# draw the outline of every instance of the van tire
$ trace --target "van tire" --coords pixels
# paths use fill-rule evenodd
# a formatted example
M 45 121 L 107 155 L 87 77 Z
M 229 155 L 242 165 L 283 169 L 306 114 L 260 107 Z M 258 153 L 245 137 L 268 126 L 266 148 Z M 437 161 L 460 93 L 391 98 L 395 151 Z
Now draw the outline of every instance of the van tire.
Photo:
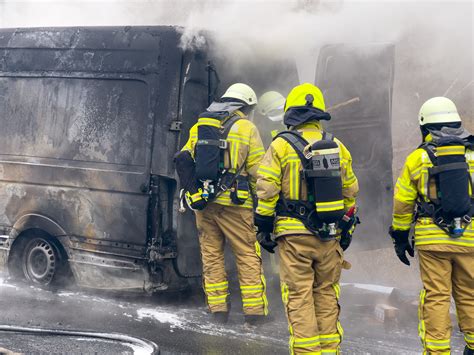
M 32 233 L 32 231 L 23 237 L 16 246 L 14 261 L 15 265 L 10 264 L 10 272 L 13 277 L 23 280 L 29 284 L 39 286 L 45 288 L 50 288 L 67 285 L 72 279 L 72 275 L 67 260 L 67 256 L 61 244 L 54 238 L 41 231 L 37 230 Z

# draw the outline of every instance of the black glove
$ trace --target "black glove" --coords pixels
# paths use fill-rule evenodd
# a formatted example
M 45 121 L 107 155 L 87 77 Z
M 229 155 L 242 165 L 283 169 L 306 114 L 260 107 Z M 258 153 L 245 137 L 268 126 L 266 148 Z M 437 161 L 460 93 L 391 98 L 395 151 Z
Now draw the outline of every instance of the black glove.
M 348 232 L 342 235 L 341 234 L 340 242 L 339 240 L 340 245 L 344 252 L 349 247 L 352 241 L 352 233 L 351 233 Z
M 256 213 L 254 217 L 254 223 L 257 228 L 258 232 L 262 232 L 271 233 L 273 232 L 274 225 L 274 221 L 275 217 L 273 216 L 267 216 L 261 215 Z
M 277 243 L 271 239 L 271 233 L 267 232 L 258 232 L 257 235 L 257 240 L 261 246 L 263 248 L 270 253 L 275 253 L 274 249 L 277 245 Z
M 406 255 L 406 251 L 412 257 L 414 257 L 414 252 L 413 248 L 410 244 L 409 239 L 409 231 L 402 231 L 394 230 L 390 226 L 389 233 L 392 238 L 394 245 L 395 251 L 400 261 L 409 266 L 410 263 Z

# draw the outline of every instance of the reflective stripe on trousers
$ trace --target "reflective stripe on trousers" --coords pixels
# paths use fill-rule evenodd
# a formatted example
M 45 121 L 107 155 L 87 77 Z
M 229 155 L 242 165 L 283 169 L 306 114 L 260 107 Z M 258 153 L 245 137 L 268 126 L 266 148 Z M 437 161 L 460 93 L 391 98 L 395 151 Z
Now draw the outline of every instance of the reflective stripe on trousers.
M 419 249 L 419 257 L 421 278 L 423 283 L 423 289 L 420 294 L 419 313 L 419 334 L 426 354 L 450 354 L 450 341 L 452 325 L 449 311 L 452 297 L 455 303 L 459 327 L 468 346 L 474 345 L 472 335 L 474 331 L 474 270 L 473 265 L 474 251 L 469 248 L 452 249 L 448 251 Z
M 338 320 L 339 312 L 338 300 L 340 291 L 339 280 L 343 260 L 342 251 L 337 241 L 323 242 L 316 238 L 303 235 L 291 235 L 277 238 L 280 260 L 280 273 L 282 297 L 288 321 L 290 354 L 315 353 L 313 354 L 337 353 L 343 332 Z
M 208 307 L 211 312 L 228 312 L 229 292 L 225 268 L 224 251 L 225 243 L 230 244 L 235 257 L 243 304 L 244 313 L 248 315 L 264 315 L 268 313 L 267 306 L 267 300 L 265 296 L 265 280 L 263 276 L 262 263 L 259 248 L 256 248 L 256 238 L 253 226 L 253 213 L 250 209 L 239 207 L 222 206 L 211 202 L 203 211 L 196 211 L 196 218 L 199 234 L 200 247 L 203 267 L 204 289 L 206 293 Z

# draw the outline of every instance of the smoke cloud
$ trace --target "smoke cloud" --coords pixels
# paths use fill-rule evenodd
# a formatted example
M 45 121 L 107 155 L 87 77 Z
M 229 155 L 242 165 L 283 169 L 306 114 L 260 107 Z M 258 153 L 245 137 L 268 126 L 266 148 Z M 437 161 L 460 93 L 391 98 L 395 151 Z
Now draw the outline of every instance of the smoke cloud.
M 277 0 L 273 1 L 215 0 L 156 0 L 62 1 L 32 0 L 26 1 L 0 0 L 0 27 L 88 26 L 123 25 L 183 25 L 181 44 L 183 48 L 199 48 L 205 46 L 208 38 L 212 38 L 215 54 L 224 58 L 233 71 L 244 71 L 249 59 L 264 66 L 270 65 L 272 61 L 291 59 L 297 62 L 300 81 L 314 82 L 319 50 L 325 45 L 338 43 L 357 44 L 388 42 L 396 45 L 395 74 L 392 108 L 392 130 L 394 150 L 394 175 L 398 173 L 406 156 L 421 142 L 417 122 L 418 111 L 423 102 L 433 96 L 447 96 L 455 101 L 467 128 L 474 132 L 474 85 L 473 81 L 474 15 L 474 3 L 469 1 L 371 1 Z M 386 259 L 383 255 L 379 261 L 385 265 Z M 369 258 L 364 256 L 361 263 Z

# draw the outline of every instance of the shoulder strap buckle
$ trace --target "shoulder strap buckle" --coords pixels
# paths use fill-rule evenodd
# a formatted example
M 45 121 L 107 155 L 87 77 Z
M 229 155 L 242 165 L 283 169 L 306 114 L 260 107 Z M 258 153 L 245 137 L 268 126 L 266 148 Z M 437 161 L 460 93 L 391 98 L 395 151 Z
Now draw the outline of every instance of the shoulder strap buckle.
M 228 144 L 227 140 L 223 139 L 220 139 L 219 142 L 219 148 L 225 150 L 228 148 Z
M 300 204 L 298 212 L 301 216 L 305 216 L 306 214 L 306 210 L 305 206 L 301 205 Z

